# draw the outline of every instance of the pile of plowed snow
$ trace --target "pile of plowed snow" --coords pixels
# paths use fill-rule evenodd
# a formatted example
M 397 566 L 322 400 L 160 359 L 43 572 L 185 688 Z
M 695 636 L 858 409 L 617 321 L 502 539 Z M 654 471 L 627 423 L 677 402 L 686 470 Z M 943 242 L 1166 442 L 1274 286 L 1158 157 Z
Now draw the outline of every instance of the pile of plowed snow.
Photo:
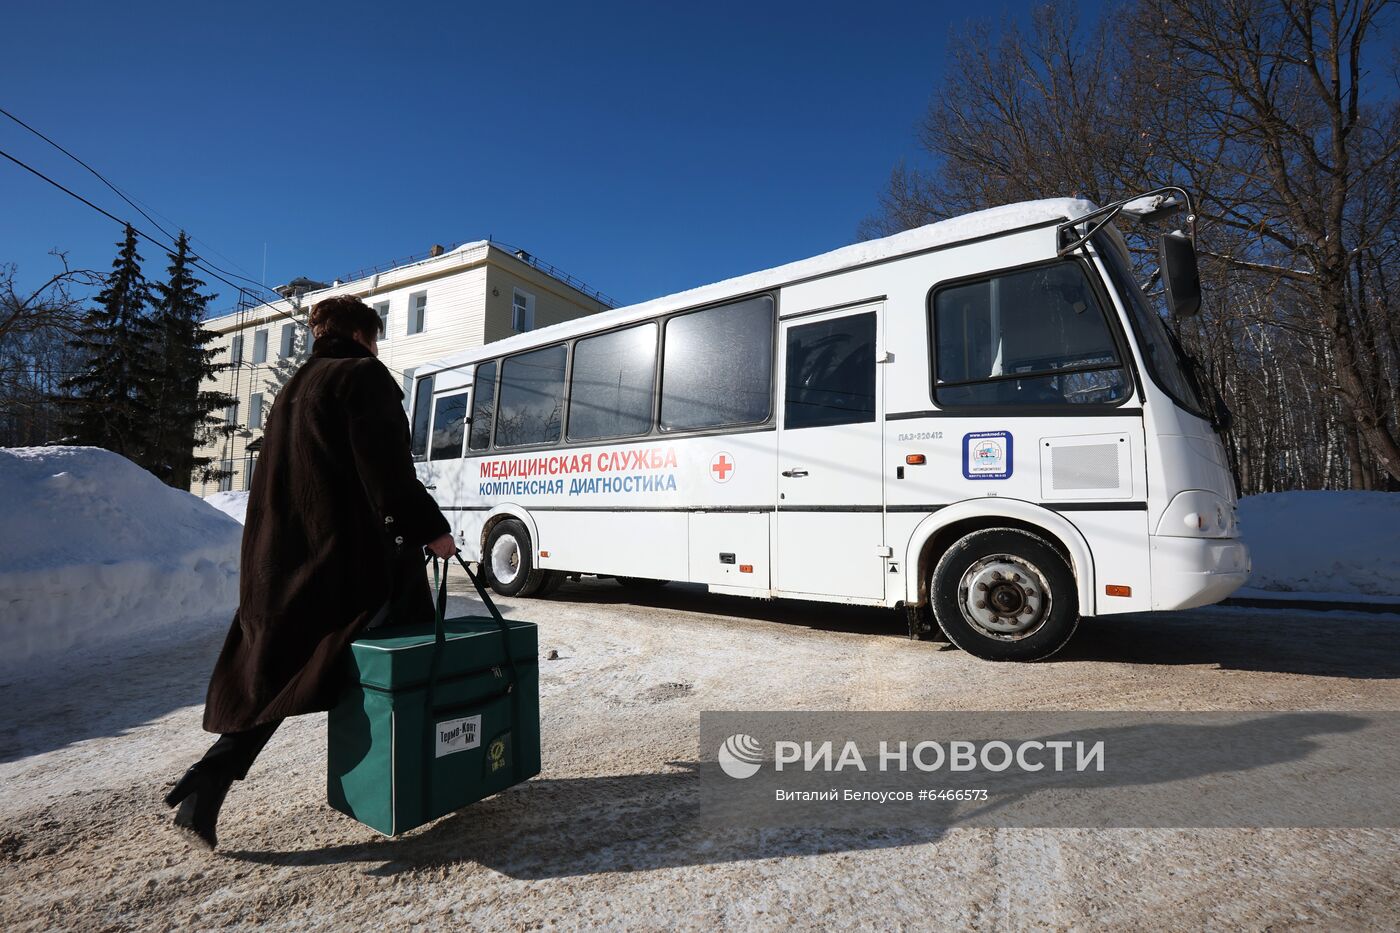
M 0 448 L 0 670 L 12 672 L 65 651 L 219 621 L 227 623 L 238 603 L 238 564 L 241 524 L 188 492 L 170 487 L 122 456 L 106 450 L 82 447 Z
M 217 509 L 240 523 L 244 523 L 249 493 L 245 491 L 220 491 L 205 497 L 203 501 Z
M 1241 533 L 1252 554 L 1253 570 L 1248 584 L 1249 590 L 1317 594 L 1346 594 L 1376 597 L 1400 597 L 1400 494 L 1387 492 L 1343 491 L 1298 491 L 1250 496 L 1241 500 L 1239 510 Z

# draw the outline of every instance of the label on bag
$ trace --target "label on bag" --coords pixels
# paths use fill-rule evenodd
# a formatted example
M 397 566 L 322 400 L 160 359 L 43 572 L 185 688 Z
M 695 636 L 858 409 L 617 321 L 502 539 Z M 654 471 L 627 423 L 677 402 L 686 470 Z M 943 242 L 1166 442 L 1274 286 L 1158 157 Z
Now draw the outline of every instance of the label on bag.
M 475 748 L 480 747 L 481 714 L 473 716 L 439 722 L 436 725 L 436 758 Z

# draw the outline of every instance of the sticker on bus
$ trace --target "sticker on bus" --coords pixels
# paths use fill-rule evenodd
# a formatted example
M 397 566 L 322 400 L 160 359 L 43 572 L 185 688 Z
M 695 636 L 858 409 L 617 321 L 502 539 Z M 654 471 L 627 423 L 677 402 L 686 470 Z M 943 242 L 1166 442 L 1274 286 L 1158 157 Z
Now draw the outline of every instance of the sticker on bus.
M 971 480 L 1005 480 L 1013 474 L 1013 443 L 1011 434 L 1006 431 L 987 431 L 964 434 L 962 463 L 964 478 Z

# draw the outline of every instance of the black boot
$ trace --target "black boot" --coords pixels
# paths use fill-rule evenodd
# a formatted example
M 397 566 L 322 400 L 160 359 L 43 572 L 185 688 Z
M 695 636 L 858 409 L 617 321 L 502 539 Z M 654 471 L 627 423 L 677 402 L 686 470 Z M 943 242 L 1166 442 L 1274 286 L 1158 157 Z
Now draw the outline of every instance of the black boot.
M 232 779 L 202 772 L 194 765 L 179 781 L 165 799 L 168 806 L 180 806 L 174 820 L 174 825 L 193 835 L 211 850 L 217 846 L 216 827 L 221 806 L 232 783 Z

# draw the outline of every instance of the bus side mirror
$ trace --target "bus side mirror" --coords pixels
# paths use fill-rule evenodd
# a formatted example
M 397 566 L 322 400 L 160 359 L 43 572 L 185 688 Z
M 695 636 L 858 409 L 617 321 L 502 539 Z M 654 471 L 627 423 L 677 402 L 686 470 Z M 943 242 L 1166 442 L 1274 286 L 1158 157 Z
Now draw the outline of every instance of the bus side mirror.
M 1191 239 L 1179 232 L 1160 235 L 1158 244 L 1160 266 L 1169 311 L 1175 317 L 1189 317 L 1198 313 L 1201 305 L 1201 292 L 1195 247 Z

